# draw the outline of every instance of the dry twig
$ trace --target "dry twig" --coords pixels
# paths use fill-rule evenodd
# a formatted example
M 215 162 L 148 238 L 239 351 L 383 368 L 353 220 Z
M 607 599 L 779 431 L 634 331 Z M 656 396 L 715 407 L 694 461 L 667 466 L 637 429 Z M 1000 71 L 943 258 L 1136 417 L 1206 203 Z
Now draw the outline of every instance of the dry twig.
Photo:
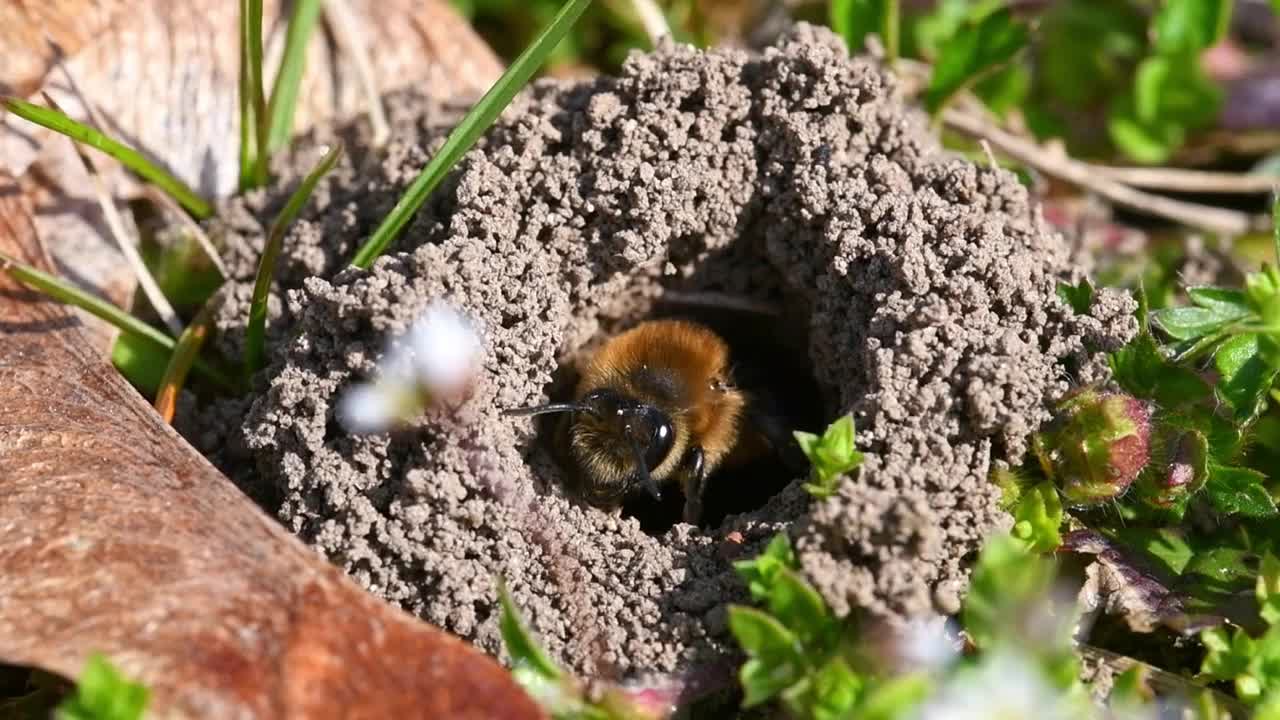
M 390 136 L 390 127 L 381 101 L 380 92 L 363 33 L 358 30 L 361 26 L 359 19 L 346 0 L 327 0 L 323 6 L 324 18 L 340 47 L 351 59 L 359 81 L 366 96 L 370 124 L 372 128 L 374 146 L 381 147 Z
M 1002 153 L 1041 172 L 1095 193 L 1116 205 L 1147 214 L 1172 220 L 1178 223 L 1220 235 L 1233 236 L 1267 229 L 1264 220 L 1241 212 L 1167 198 L 1138 190 L 1109 177 L 1098 166 L 1048 152 L 1034 143 L 1007 132 L 972 113 L 952 108 L 944 111 L 942 119 L 946 127 L 976 140 L 985 140 Z

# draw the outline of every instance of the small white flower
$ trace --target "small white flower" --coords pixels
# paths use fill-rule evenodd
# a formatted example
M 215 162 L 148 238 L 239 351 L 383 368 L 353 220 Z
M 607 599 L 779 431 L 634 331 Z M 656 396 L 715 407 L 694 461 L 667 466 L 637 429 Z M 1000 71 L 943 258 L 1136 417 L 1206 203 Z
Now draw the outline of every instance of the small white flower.
M 995 650 L 985 656 L 977 666 L 959 671 L 931 698 L 919 710 L 915 720 L 1071 720 L 1088 716 L 1088 708 L 1049 685 L 1043 676 L 1035 659 L 1004 650 Z
M 413 324 L 408 334 L 407 345 L 413 355 L 413 367 L 416 380 L 428 393 L 436 395 L 450 395 L 471 382 L 479 366 L 482 347 L 479 336 L 468 320 L 448 305 L 436 301 Z
M 897 657 L 904 667 L 926 670 L 939 670 L 951 664 L 959 655 L 956 642 L 947 630 L 945 617 L 929 620 L 918 618 L 909 621 L 903 629 L 898 642 Z
M 349 390 L 341 399 L 338 414 L 343 425 L 350 431 L 356 433 L 377 433 L 389 429 L 398 419 L 395 413 L 395 403 L 382 386 L 371 383 L 357 385 Z
M 426 402 L 434 400 L 448 400 L 458 397 L 471 385 L 481 364 L 482 345 L 478 334 L 468 320 L 448 305 L 436 302 L 416 319 L 401 341 L 390 345 L 379 367 L 379 376 L 375 381 L 354 386 L 341 399 L 338 410 L 339 419 L 349 431 L 357 433 L 374 433 L 386 431 L 398 423 L 411 419 L 422 411 Z

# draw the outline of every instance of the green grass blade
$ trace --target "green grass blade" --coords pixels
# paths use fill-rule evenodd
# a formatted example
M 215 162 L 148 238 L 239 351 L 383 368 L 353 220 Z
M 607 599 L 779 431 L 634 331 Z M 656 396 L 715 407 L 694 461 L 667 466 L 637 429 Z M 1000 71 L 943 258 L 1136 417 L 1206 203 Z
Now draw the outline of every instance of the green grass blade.
M 121 331 L 146 339 L 163 348 L 172 351 L 176 344 L 172 337 L 133 316 L 108 302 L 90 294 L 58 278 L 25 264 L 6 254 L 0 252 L 0 268 L 22 283 L 45 294 L 54 300 L 77 307 L 109 323 Z M 237 390 L 236 383 L 219 370 L 197 359 L 194 364 L 195 369 L 205 377 L 229 391 Z
M 298 94 L 306 63 L 306 50 L 320 15 L 322 0 L 295 0 L 292 14 L 289 21 L 284 53 L 267 108 L 268 127 L 267 152 L 268 157 L 287 144 L 292 134 L 294 115 Z
M 366 268 L 383 253 L 456 163 L 492 124 L 515 96 L 527 83 L 589 5 L 592 0 L 567 0 L 553 19 L 534 41 L 509 67 L 493 86 L 476 104 L 453 130 L 440 150 L 431 160 L 369 239 L 359 250 L 352 262 L 355 267 Z
M 180 203 L 185 209 L 198 219 L 204 219 L 213 215 L 213 207 L 182 181 L 154 163 L 137 151 L 104 135 L 100 132 L 69 117 L 59 111 L 30 103 L 18 98 L 5 96 L 0 102 L 6 110 L 17 116 L 60 133 L 79 143 L 95 148 L 114 158 L 130 170 L 167 193 Z
M 246 333 L 245 370 L 249 375 L 261 368 L 265 354 L 265 331 L 268 296 L 276 261 L 281 250 L 285 232 L 308 200 L 319 180 L 332 169 L 342 155 L 343 148 L 340 143 L 330 149 L 292 194 L 270 228 L 257 271 Z
M 166 367 L 155 398 L 154 407 L 167 423 L 171 423 L 176 412 L 177 400 L 188 374 L 213 326 L 215 302 L 206 302 L 197 315 L 180 335 Z
M 240 0 L 241 51 L 241 163 L 242 189 L 264 186 L 267 181 L 267 154 L 266 112 L 263 83 L 262 0 Z M 250 149 L 246 151 L 246 140 L 250 140 Z

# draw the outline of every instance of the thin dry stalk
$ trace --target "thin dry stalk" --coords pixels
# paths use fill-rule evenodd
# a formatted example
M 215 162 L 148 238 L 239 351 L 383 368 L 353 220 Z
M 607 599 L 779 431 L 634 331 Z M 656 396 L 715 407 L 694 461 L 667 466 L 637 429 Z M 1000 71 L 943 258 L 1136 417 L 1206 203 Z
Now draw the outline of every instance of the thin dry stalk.
M 380 91 L 369 55 L 364 32 L 362 32 L 359 18 L 352 10 L 347 0 L 327 0 L 324 4 L 324 20 L 332 32 L 341 50 L 351 58 L 359 82 L 365 93 L 370 123 L 372 128 L 374 145 L 380 148 L 390 137 L 390 127 L 381 100 Z
M 663 37 L 670 36 L 671 32 L 664 13 L 654 0 L 631 0 L 633 8 L 639 18 L 652 46 L 656 47 Z

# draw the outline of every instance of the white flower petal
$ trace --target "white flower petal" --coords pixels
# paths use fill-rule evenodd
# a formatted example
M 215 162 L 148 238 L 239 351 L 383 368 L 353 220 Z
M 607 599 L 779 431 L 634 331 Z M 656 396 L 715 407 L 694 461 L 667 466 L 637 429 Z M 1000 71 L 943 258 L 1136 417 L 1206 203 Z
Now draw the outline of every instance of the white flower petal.
M 365 434 L 382 432 L 393 426 L 397 420 L 399 408 L 394 397 L 383 388 L 375 384 L 361 384 L 352 388 L 341 398 L 338 410 L 339 421 L 351 432 Z
M 479 366 L 482 346 L 479 336 L 469 321 L 448 305 L 434 302 L 414 323 L 407 338 L 407 345 L 413 353 L 415 379 L 429 393 L 439 395 L 447 394 L 470 382 Z

